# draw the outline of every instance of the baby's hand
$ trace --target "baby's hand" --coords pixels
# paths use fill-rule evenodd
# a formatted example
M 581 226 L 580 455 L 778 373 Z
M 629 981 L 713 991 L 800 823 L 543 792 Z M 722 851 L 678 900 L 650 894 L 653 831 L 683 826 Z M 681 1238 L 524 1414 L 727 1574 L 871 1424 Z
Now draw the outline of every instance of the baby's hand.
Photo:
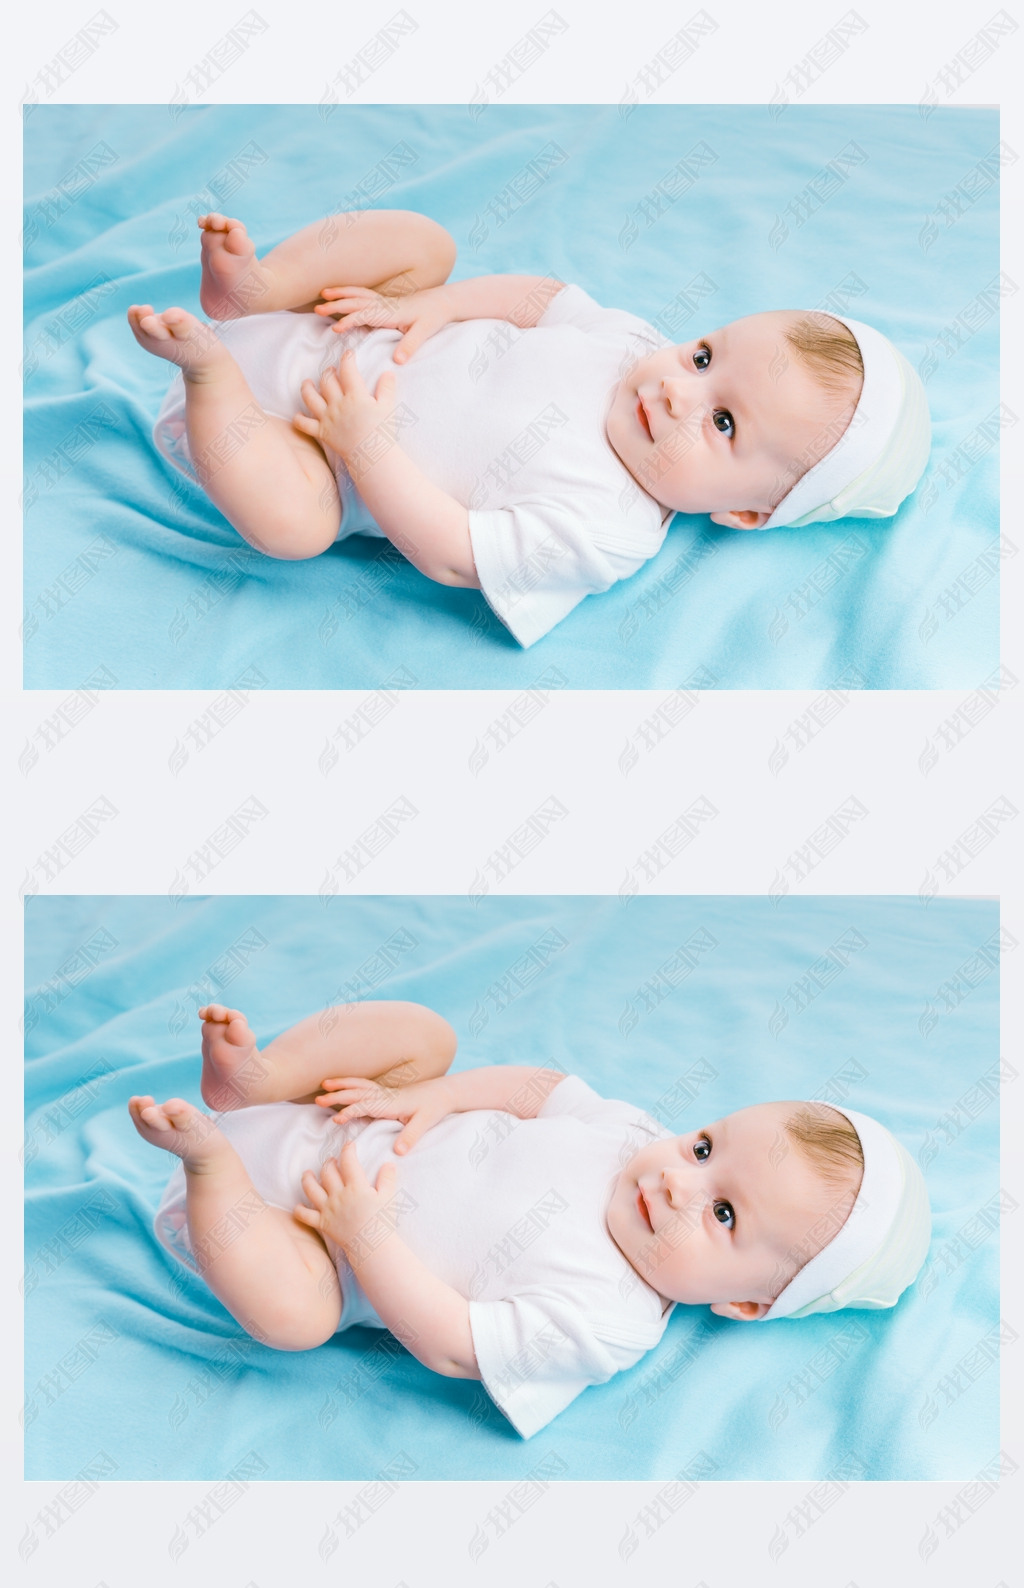
M 325 316 L 340 316 L 332 329 L 339 332 L 357 326 L 405 330 L 406 334 L 396 346 L 393 356 L 395 363 L 405 362 L 420 346 L 453 318 L 446 296 L 441 288 L 424 289 L 396 299 L 386 297 L 366 287 L 324 287 L 319 295 L 328 301 L 316 305 L 315 312 Z
M 388 371 L 379 378 L 375 394 L 371 395 L 357 367 L 354 355 L 350 348 L 343 355 L 338 368 L 325 370 L 318 388 L 312 380 L 303 381 L 301 389 L 302 397 L 313 418 L 297 414 L 292 421 L 296 427 L 336 452 L 348 463 L 369 438 L 379 431 L 382 443 L 389 438 L 383 427 L 395 408 L 395 377 Z M 371 446 L 367 451 L 376 454 L 376 448 Z
M 398 1155 L 404 1154 L 432 1126 L 453 1111 L 449 1088 L 445 1086 L 446 1076 L 393 1089 L 364 1078 L 343 1078 L 327 1079 L 321 1082 L 326 1095 L 317 1096 L 316 1102 L 321 1106 L 339 1109 L 334 1118 L 340 1122 L 353 1118 L 384 1118 L 405 1121 L 405 1128 L 396 1139 L 393 1150 Z
M 376 1187 L 371 1186 L 359 1161 L 353 1143 L 347 1143 L 337 1160 L 327 1160 L 318 1176 L 310 1170 L 302 1175 L 303 1192 L 312 1207 L 296 1206 L 293 1216 L 343 1247 L 355 1267 L 360 1257 L 377 1248 L 395 1225 L 389 1214 L 389 1205 L 394 1195 L 396 1171 L 393 1164 L 384 1164 L 378 1174 Z

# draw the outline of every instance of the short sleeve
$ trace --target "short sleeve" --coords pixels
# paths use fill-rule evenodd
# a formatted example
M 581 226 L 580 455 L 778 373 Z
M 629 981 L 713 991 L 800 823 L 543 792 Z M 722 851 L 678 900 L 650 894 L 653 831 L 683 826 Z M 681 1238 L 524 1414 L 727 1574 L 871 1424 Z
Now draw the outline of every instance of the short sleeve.
M 637 1106 L 621 1100 L 603 1098 L 578 1076 L 568 1075 L 549 1094 L 538 1112 L 538 1118 L 561 1117 L 573 1117 L 588 1125 L 613 1127 L 645 1133 L 654 1141 L 672 1133 Z
M 481 590 L 492 609 L 523 647 L 528 647 L 546 634 L 589 594 L 604 591 L 620 579 L 634 573 L 658 548 L 597 548 L 585 518 L 564 501 L 525 501 L 507 508 L 468 511 L 470 539 Z
M 595 1327 L 567 1298 L 534 1292 L 499 1301 L 469 1303 L 470 1323 L 478 1368 L 486 1392 L 522 1436 L 528 1439 L 566 1408 L 586 1387 L 606 1381 L 635 1362 L 661 1338 L 662 1326 L 649 1330 Z
M 645 347 L 652 350 L 667 344 L 669 340 L 642 318 L 625 310 L 603 307 L 578 285 L 569 284 L 553 298 L 537 323 L 541 328 L 567 324 L 586 332 L 638 339 L 637 357 L 641 355 Z

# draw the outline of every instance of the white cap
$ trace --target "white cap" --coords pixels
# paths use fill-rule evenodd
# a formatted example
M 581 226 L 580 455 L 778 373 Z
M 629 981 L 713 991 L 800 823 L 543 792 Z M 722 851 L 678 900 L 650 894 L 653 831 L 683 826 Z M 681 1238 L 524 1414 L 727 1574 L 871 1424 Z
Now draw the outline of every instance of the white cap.
M 892 516 L 917 485 L 925 469 L 931 446 L 931 425 L 924 388 L 919 375 L 886 336 L 862 322 L 831 315 L 850 330 L 858 344 L 864 368 L 863 388 L 852 420 L 826 456 L 807 470 L 774 510 L 762 529 L 829 521 L 847 516 L 867 518 Z
M 863 1178 L 853 1209 L 835 1236 L 804 1265 L 776 1299 L 762 1320 L 802 1316 L 845 1308 L 878 1309 L 893 1307 L 903 1291 L 915 1280 L 926 1258 L 931 1236 L 931 1216 L 925 1183 L 920 1168 L 899 1141 L 875 1119 L 850 1110 L 838 1109 L 857 1130 L 864 1158 Z

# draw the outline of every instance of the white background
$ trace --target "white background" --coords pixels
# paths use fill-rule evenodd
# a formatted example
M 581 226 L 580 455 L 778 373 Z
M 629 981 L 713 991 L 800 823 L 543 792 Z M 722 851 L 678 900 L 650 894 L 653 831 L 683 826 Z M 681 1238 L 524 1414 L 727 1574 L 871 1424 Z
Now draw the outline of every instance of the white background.
M 552 794 L 568 812 L 495 892 L 614 893 L 633 882 L 646 892 L 770 893 L 787 879 L 793 893 L 1002 894 L 1004 927 L 1022 938 L 1019 824 L 1013 821 L 951 882 L 942 881 L 938 858 L 998 798 L 1024 807 L 1018 763 L 1024 662 L 1020 647 L 1022 557 L 1003 564 L 1003 664 L 1017 684 L 952 752 L 937 731 L 981 679 L 956 692 L 858 695 L 799 753 L 784 734 L 815 693 L 710 693 L 651 751 L 636 735 L 665 693 L 560 694 L 499 754 L 485 730 L 515 697 L 497 692 L 411 693 L 325 775 L 318 758 L 339 724 L 359 709 L 362 693 L 255 693 L 231 725 L 175 771 L 188 725 L 215 697 L 201 693 L 106 693 L 70 735 L 23 773 L 17 759 L 64 694 L 20 691 L 19 333 L 17 322 L 20 102 L 38 73 L 99 7 L 63 2 L 19 8 L 5 51 L 8 312 L 0 322 L 6 410 L 4 623 L 6 833 L 0 894 L 10 1106 L 4 1113 L 5 1375 L 1 1424 L 6 1478 L 3 1554 L 27 1584 L 119 1588 L 187 1581 L 233 1588 L 270 1588 L 317 1580 L 409 1588 L 486 1583 L 562 1588 L 667 1575 L 682 1588 L 768 1582 L 829 1588 L 921 1583 L 1013 1588 L 1022 1580 L 1008 1543 L 1024 1494 L 1021 1470 L 958 1528 L 940 1516 L 961 1484 L 856 1484 L 801 1537 L 790 1518 L 813 1485 L 707 1483 L 656 1527 L 648 1510 L 664 1483 L 553 1484 L 502 1537 L 486 1518 L 511 1484 L 407 1483 L 322 1562 L 316 1547 L 359 1483 L 256 1484 L 176 1561 L 168 1545 L 209 1484 L 107 1483 L 49 1539 L 34 1520 L 60 1484 L 22 1482 L 17 1231 L 22 908 L 18 892 L 167 892 L 204 839 L 250 795 L 268 812 L 197 891 L 314 893 L 332 878 L 341 892 L 466 893 L 484 875 L 489 855 Z M 505 103 L 618 102 L 637 73 L 701 6 L 650 0 L 639 6 L 517 0 L 499 11 L 419 0 L 354 8 L 257 0 L 268 30 L 214 84 L 202 103 L 318 102 L 331 78 L 402 8 L 419 26 L 347 103 L 467 103 L 492 66 L 551 8 L 570 26 L 508 91 Z M 867 29 L 803 97 L 801 103 L 920 103 L 945 66 L 1001 6 L 856 0 Z M 718 29 L 650 102 L 764 102 L 850 6 L 706 0 Z M 248 9 L 244 0 L 160 8 L 108 0 L 117 28 L 49 101 L 167 103 L 189 71 Z M 938 87 L 939 105 L 1003 104 L 1002 137 L 1020 151 L 1024 8 L 1008 0 L 1019 29 L 954 93 Z M 851 795 L 868 813 L 802 882 L 786 860 Z M 337 860 L 401 796 L 418 812 L 350 884 Z M 699 797 L 719 813 L 650 881 L 637 859 Z M 85 808 L 104 796 L 118 812 L 55 878 L 41 858 Z M 1021 161 L 1003 169 L 1003 267 L 1020 281 Z M 1020 294 L 1004 301 L 1002 400 L 1020 414 Z M 1012 1351 L 1003 1364 L 1003 1451 L 1024 1468 L 1018 1363 Z M 1020 1099 L 1011 1085 L 1003 1101 L 1003 1184 L 1020 1200 Z M 1019 1236 L 1005 1228 L 1003 1315 L 1021 1329 Z M 1005 1053 L 1012 1060 L 1021 1028 L 1017 961 L 1003 978 Z M 1003 455 L 1003 532 L 1019 541 L 1020 465 Z M 17 1545 L 33 1527 L 42 1542 L 22 1563 Z M 481 741 L 493 747 L 479 771 L 469 763 Z M 775 1561 L 768 1544 L 781 1533 L 790 1543 Z

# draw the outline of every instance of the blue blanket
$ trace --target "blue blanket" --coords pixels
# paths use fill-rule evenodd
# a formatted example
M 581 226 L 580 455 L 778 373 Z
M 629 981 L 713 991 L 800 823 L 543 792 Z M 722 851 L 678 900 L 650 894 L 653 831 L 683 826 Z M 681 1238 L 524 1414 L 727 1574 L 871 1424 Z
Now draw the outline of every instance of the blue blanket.
M 990 903 L 877 899 L 717 899 L 467 898 L 236 899 L 35 898 L 27 906 L 26 1476 L 64 1480 L 102 1448 L 118 1462 L 117 1478 L 218 1479 L 255 1451 L 269 1478 L 367 1478 L 403 1451 L 405 1477 L 515 1479 L 538 1465 L 567 1478 L 669 1478 L 686 1468 L 728 1478 L 967 1478 L 997 1449 L 998 1213 L 997 909 Z M 823 1096 L 877 1116 L 900 1136 L 925 1169 L 934 1211 L 933 1251 L 921 1279 L 891 1313 L 847 1312 L 750 1326 L 716 1318 L 705 1308 L 677 1307 L 661 1344 L 633 1369 L 584 1394 L 533 1441 L 520 1440 L 477 1383 L 437 1377 L 381 1333 L 355 1328 L 310 1353 L 277 1353 L 251 1341 L 205 1287 L 157 1245 L 151 1219 L 173 1161 L 135 1135 L 124 1105 L 134 1091 L 199 1100 L 197 1007 L 211 998 L 245 1008 L 262 1041 L 329 1002 L 364 997 L 412 998 L 440 1009 L 460 1035 L 455 1068 L 497 1063 L 554 1064 L 647 1109 L 680 1132 L 766 1098 Z
M 975 687 L 997 667 L 997 481 L 998 123 L 995 111 L 882 107 L 498 106 L 480 107 L 92 107 L 39 106 L 26 119 L 26 683 L 31 687 L 377 688 L 388 678 L 424 688 L 623 687 Z M 199 310 L 196 215 L 211 207 L 243 217 L 261 252 L 325 212 L 368 205 L 418 210 L 439 219 L 459 243 L 455 279 L 498 272 L 559 273 L 606 304 L 634 310 L 680 341 L 762 308 L 824 306 L 873 323 L 893 338 L 927 379 L 936 446 L 923 485 L 892 522 L 860 520 L 759 534 L 716 529 L 706 517 L 676 516 L 660 555 L 609 593 L 588 599 L 535 648 L 522 653 L 477 593 L 439 586 L 360 536 L 307 563 L 271 562 L 244 545 L 202 493 L 156 454 L 149 435 L 170 371 L 135 346 L 124 316 L 132 301 Z

